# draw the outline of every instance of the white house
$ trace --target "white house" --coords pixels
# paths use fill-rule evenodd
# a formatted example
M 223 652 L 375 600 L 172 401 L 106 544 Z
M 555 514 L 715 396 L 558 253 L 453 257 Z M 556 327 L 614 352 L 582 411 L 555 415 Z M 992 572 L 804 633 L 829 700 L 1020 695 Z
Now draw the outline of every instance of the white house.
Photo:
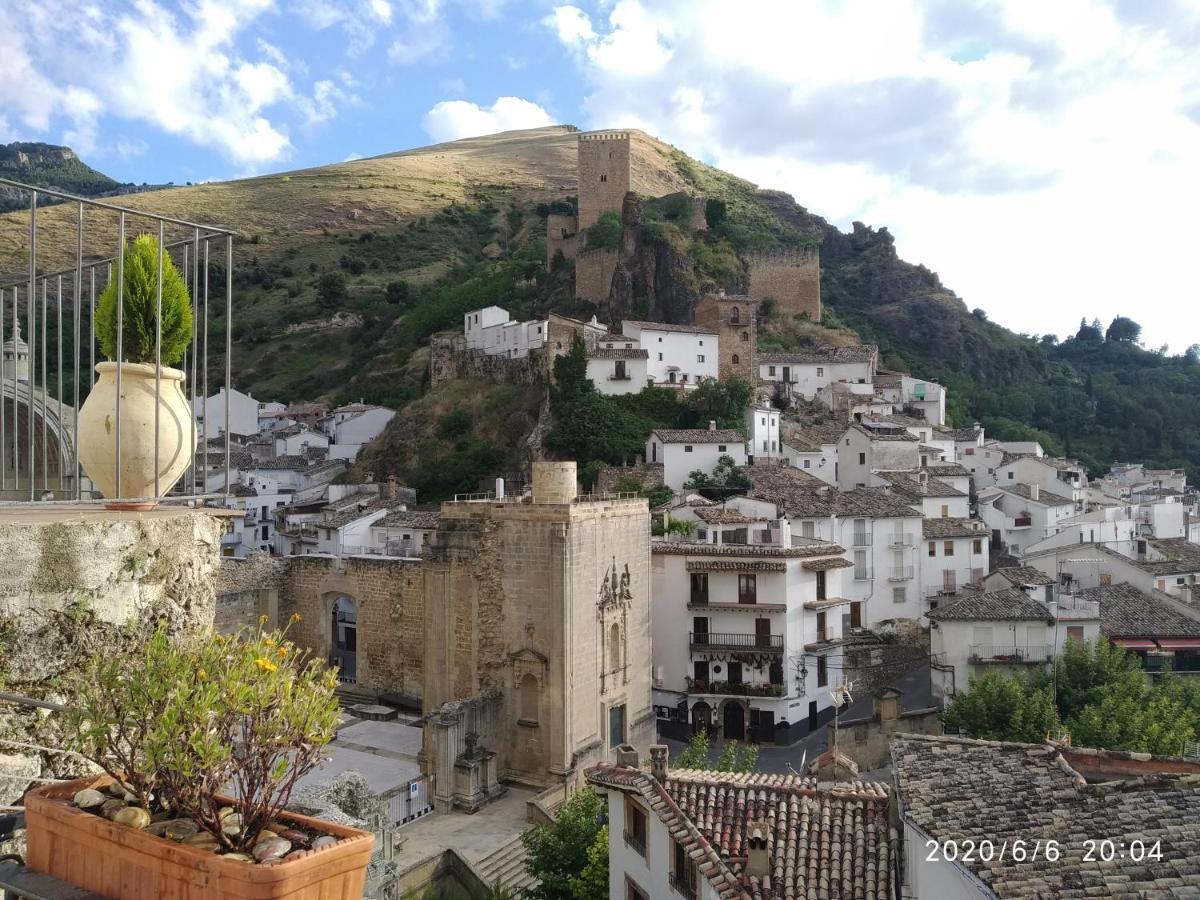
M 822 388 L 834 382 L 845 382 L 869 385 L 876 372 L 878 349 L 873 344 L 847 347 L 824 347 L 803 351 L 784 353 L 760 353 L 757 362 L 760 381 L 781 384 L 787 392 L 810 400 L 815 398 Z
M 1029 590 L 1014 586 L 994 590 L 965 592 L 959 597 L 930 610 L 930 648 L 933 661 L 934 696 L 949 697 L 970 691 L 970 681 L 987 671 L 1014 672 L 1030 667 L 1045 667 L 1059 654 L 1069 639 L 1095 640 L 1100 634 L 1100 611 L 1098 602 L 1067 598 L 1061 611 L 1057 595 L 1047 602 L 1044 592 L 1033 586 Z
M 366 552 L 389 556 L 410 557 L 420 556 L 424 548 L 438 528 L 441 514 L 437 511 L 394 509 L 371 524 L 371 544 L 366 548 Z
M 396 414 L 395 410 L 372 404 L 365 404 L 361 401 L 336 408 L 321 423 L 321 429 L 331 437 L 329 456 L 353 461 L 364 446 L 381 434 Z
M 915 378 L 911 375 L 878 371 L 873 381 L 878 393 L 898 407 L 912 410 L 920 414 L 923 419 L 933 425 L 942 426 L 945 421 L 946 388 L 936 382 Z
M 623 745 L 614 750 L 615 762 L 587 769 L 586 781 L 605 799 L 608 834 L 608 897 L 618 900 L 717 900 L 747 897 L 807 897 L 814 882 L 813 868 L 796 863 L 798 848 L 818 867 L 824 896 L 894 899 L 893 874 L 896 870 L 889 831 L 889 792 L 883 785 L 863 782 L 818 785 L 815 779 L 792 774 L 737 774 L 694 769 L 670 771 L 666 745 L 651 745 L 649 771 L 640 770 L 638 749 Z
M 1005 548 L 1011 555 L 1020 555 L 1030 546 L 1043 540 L 1057 531 L 1060 523 L 1076 513 L 1075 503 L 1070 498 L 1043 490 L 1039 484 L 1015 484 L 984 489 L 978 493 L 978 513 L 991 531 L 993 542 Z
M 1044 493 L 1063 496 L 1069 499 L 1078 513 L 1086 511 L 1088 482 L 1085 468 L 1076 461 L 1051 457 L 1028 455 L 1014 456 L 1010 454 L 995 472 L 996 486 L 1003 488 L 1024 484 L 1029 485 L 1038 485 Z
M 875 483 L 888 486 L 894 494 L 906 500 L 926 518 L 967 518 L 970 514 L 969 495 L 946 482 L 930 476 L 926 468 L 913 472 L 882 472 L 875 475 Z
M 758 459 L 774 459 L 783 457 L 780 432 L 780 412 L 772 407 L 751 405 L 746 414 L 747 433 L 750 437 L 749 441 L 750 455 Z
M 1200 608 L 1200 545 L 1181 539 L 1138 538 L 1135 542 L 1138 551 L 1132 556 L 1125 556 L 1100 544 L 1085 544 L 1051 549 L 1028 555 L 1023 561 L 1068 583 L 1086 588 L 1111 585 L 1126 582 L 1146 593 L 1158 592 Z
M 651 383 L 693 385 L 705 378 L 718 378 L 719 348 L 717 332 L 704 327 L 626 320 L 622 322 L 622 335 L 633 340 L 635 345 L 646 352 L 646 375 Z M 599 347 L 609 343 L 608 336 L 597 341 Z
M 731 456 L 738 467 L 746 464 L 745 440 L 740 431 L 729 429 L 716 429 L 715 423 L 710 423 L 709 429 L 686 429 L 676 430 L 658 429 L 651 432 L 646 445 L 646 462 L 664 464 L 663 484 L 675 490 L 681 490 L 693 471 L 699 470 L 707 474 L 715 469 L 721 456 Z
M 467 348 L 481 351 L 488 355 L 499 355 L 509 358 L 521 358 L 527 356 L 531 350 L 545 346 L 549 324 L 543 320 L 520 322 L 511 320 L 508 311 L 496 306 L 490 306 L 464 314 L 464 333 Z
M 924 543 L 921 561 L 921 587 L 923 596 L 935 607 L 940 606 L 945 599 L 958 593 L 964 586 L 980 581 L 989 568 L 990 551 L 987 528 L 983 522 L 966 518 L 927 518 L 922 520 L 922 535 Z
M 276 430 L 273 434 L 276 456 L 304 456 L 309 449 L 327 449 L 330 444 L 330 437 L 321 431 L 312 429 L 305 425 L 296 424 Z
M 841 575 L 848 565 L 840 546 L 827 542 L 793 537 L 787 519 L 774 523 L 715 506 L 696 510 L 712 513 L 703 540 L 652 540 L 652 617 L 654 702 L 660 713 L 660 730 L 682 737 L 701 727 L 722 738 L 790 744 L 825 724 L 834 715 L 829 689 L 837 683 L 841 664 L 842 608 L 848 604 L 841 589 Z M 690 623 L 685 633 L 680 629 L 681 620 Z
M 838 445 L 845 431 L 845 425 L 833 424 L 818 426 L 801 426 L 789 420 L 782 420 L 780 424 L 782 452 L 785 460 L 792 466 L 814 476 L 827 484 L 837 484 L 837 453 Z
M 259 429 L 259 402 L 250 395 L 234 389 L 227 394 L 223 386 L 217 393 L 207 398 L 195 397 L 194 406 L 197 418 L 197 427 L 201 432 L 206 421 L 208 425 L 207 432 L 211 437 L 224 432 L 226 411 L 228 404 L 229 426 L 229 433 L 246 436 L 256 434 Z
M 588 350 L 586 374 L 600 393 L 610 395 L 637 393 L 648 385 L 647 365 L 647 351 L 637 347 L 636 341 L 615 341 L 605 339 L 597 342 L 595 346 Z
M 849 490 L 858 487 L 867 487 L 874 483 L 873 474 L 881 471 L 914 470 L 919 466 L 919 440 L 902 426 L 884 425 L 869 426 L 855 423 L 846 430 L 838 444 L 837 467 L 837 484 L 840 489 Z

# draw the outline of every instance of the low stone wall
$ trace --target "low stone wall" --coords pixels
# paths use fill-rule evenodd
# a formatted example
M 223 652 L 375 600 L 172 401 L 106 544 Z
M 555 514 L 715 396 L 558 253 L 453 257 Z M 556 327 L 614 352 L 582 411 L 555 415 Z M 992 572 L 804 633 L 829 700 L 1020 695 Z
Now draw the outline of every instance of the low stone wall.
M 599 470 L 593 490 L 596 493 L 615 493 L 617 483 L 625 479 L 633 479 L 646 488 L 661 486 L 664 482 L 664 466 L 660 463 L 639 463 L 634 465 L 624 466 L 604 466 Z
M 529 384 L 541 384 L 547 381 L 548 365 L 544 348 L 532 350 L 527 356 L 514 359 L 499 355 L 487 355 L 481 351 L 467 348 L 464 336 L 458 334 L 446 335 L 434 335 L 431 340 L 430 379 L 433 386 L 453 379 L 472 379 L 498 383 Z
M 279 621 L 278 608 L 280 591 L 287 578 L 288 559 L 256 551 L 244 559 L 222 558 L 218 573 L 214 628 L 221 634 L 231 634 L 243 627 L 254 627 L 266 615 L 269 628 L 286 624 Z

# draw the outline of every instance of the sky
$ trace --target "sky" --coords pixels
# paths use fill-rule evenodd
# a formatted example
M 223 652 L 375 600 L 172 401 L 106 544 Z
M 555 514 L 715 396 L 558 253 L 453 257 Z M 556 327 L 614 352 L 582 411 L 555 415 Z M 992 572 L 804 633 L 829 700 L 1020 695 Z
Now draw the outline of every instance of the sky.
M 0 0 L 0 141 L 37 140 L 70 145 L 91 165 L 120 180 L 157 183 L 224 179 L 335 162 L 478 134 L 558 123 L 590 128 L 640 127 L 703 160 L 770 188 L 780 189 L 845 230 L 855 221 L 889 229 L 903 258 L 932 268 L 966 303 L 1016 331 L 1067 336 L 1085 319 L 1130 316 L 1142 324 L 1145 346 L 1179 352 L 1200 339 L 1200 291 L 1194 274 L 1200 201 L 1200 0 L 816 0 L 519 0 L 37 0 Z

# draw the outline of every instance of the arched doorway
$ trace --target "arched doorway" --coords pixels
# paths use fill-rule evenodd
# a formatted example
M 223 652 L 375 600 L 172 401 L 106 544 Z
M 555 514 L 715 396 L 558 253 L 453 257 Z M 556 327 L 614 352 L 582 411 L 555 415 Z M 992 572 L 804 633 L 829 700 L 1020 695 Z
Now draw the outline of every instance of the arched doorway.
M 745 740 L 745 712 L 741 704 L 735 701 L 727 701 L 724 707 L 722 720 L 723 726 L 722 737 L 726 740 Z
M 708 703 L 701 701 L 693 705 L 691 722 L 693 734 L 702 731 L 707 732 L 712 721 L 711 708 Z
M 357 644 L 357 607 L 354 600 L 342 594 L 334 600 L 331 610 L 331 662 L 339 671 L 338 680 L 343 683 L 355 683 L 357 676 L 356 666 Z

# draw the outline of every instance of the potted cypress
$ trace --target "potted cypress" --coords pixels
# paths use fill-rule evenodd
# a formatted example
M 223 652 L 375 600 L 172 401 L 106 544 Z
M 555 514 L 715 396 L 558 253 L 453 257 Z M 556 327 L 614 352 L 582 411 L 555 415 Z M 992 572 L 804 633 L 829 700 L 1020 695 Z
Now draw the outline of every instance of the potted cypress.
M 282 631 L 245 630 L 234 636 L 171 636 L 161 627 L 133 652 L 112 652 L 94 657 L 71 685 L 72 707 L 64 724 L 76 750 L 97 765 L 104 774 L 35 789 L 25 795 L 29 867 L 116 900 L 156 900 L 163 897 L 215 900 L 360 900 L 374 839 L 371 833 L 284 811 L 296 783 L 317 766 L 337 724 L 336 675 L 324 661 L 297 648 Z
M 182 389 L 185 373 L 170 366 L 181 359 L 191 340 L 192 322 L 191 302 L 182 277 L 166 251 L 162 259 L 161 352 L 156 366 L 157 277 L 159 248 L 157 238 L 142 234 L 127 246 L 124 258 L 121 357 L 117 359 L 118 280 L 114 277 L 102 293 L 96 310 L 95 331 L 107 361 L 96 364 L 97 380 L 80 410 L 78 425 L 79 460 L 91 480 L 105 498 L 117 500 L 117 371 L 121 373 L 120 408 L 120 494 L 125 497 L 146 498 L 157 496 L 165 495 L 188 468 L 194 455 L 193 417 Z

